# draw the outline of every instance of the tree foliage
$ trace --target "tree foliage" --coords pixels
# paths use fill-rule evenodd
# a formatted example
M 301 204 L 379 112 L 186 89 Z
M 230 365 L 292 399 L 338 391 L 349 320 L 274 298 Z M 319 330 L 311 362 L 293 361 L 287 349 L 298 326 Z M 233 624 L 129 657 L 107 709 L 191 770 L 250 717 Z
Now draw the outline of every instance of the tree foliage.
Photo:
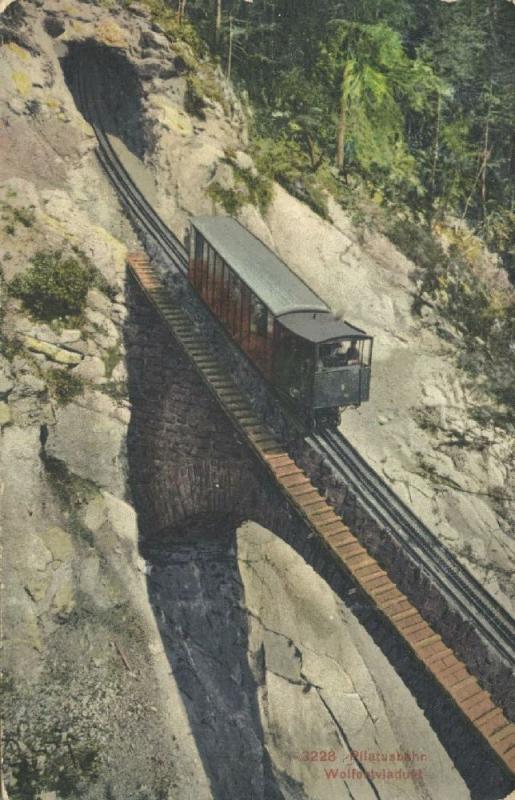
M 278 175 L 301 190 L 301 184 L 313 184 L 313 176 L 337 164 L 336 181 L 361 180 L 387 204 L 401 206 L 430 221 L 450 213 L 464 218 L 513 265 L 515 257 L 513 250 L 515 197 L 515 5 L 507 0 L 458 0 L 452 4 L 430 0 L 316 0 L 221 0 L 207 4 L 204 0 L 187 0 L 186 11 L 204 41 L 210 43 L 226 71 L 230 52 L 231 76 L 246 90 L 254 106 L 257 138 L 277 143 L 278 156 L 289 144 L 299 176 L 285 178 L 287 167 Z

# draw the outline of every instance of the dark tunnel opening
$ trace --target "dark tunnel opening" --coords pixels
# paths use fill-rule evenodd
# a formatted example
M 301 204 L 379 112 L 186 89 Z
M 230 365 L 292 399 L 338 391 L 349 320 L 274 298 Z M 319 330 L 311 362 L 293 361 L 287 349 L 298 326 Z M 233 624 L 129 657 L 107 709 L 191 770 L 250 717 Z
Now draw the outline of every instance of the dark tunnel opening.
M 71 42 L 67 48 L 67 52 L 60 60 L 66 83 L 74 98 L 75 104 L 86 120 L 93 126 L 100 122 L 105 132 L 120 139 L 131 152 L 139 158 L 143 158 L 147 148 L 146 128 L 142 102 L 143 90 L 136 68 L 123 51 L 91 41 Z

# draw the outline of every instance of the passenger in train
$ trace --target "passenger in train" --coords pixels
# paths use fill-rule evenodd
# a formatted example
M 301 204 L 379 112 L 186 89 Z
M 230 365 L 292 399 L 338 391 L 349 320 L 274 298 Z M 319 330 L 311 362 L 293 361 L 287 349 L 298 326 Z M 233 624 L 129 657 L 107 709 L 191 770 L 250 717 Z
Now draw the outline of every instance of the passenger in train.
M 332 368 L 350 365 L 355 365 L 360 363 L 360 354 L 355 342 L 351 342 L 347 350 L 343 351 L 345 346 L 342 342 L 329 345 L 325 345 L 320 348 L 320 360 L 319 365 L 323 368 Z
M 344 355 L 346 365 L 354 365 L 360 363 L 360 354 L 355 342 L 353 341 Z

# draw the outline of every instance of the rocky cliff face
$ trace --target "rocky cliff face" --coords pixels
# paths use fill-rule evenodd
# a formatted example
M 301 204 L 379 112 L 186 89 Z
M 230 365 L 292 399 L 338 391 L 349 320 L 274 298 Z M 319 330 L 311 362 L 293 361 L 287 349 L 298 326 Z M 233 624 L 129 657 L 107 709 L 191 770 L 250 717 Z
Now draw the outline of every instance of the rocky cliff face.
M 182 237 L 189 214 L 214 212 L 208 185 L 236 188 L 234 170 L 225 162 L 227 150 L 249 171 L 244 117 L 232 92 L 209 66 L 200 66 L 210 87 L 199 115 L 192 115 L 187 76 L 191 56 L 185 43 L 168 39 L 139 3 L 121 11 L 115 4 L 51 1 L 14 3 L 0 16 L 0 248 L 3 342 L 0 360 L 0 398 L 5 656 L 6 784 L 10 798 L 114 798 L 122 800 L 179 800 L 203 798 L 469 797 L 475 780 L 485 789 L 493 776 L 458 776 L 446 751 L 402 681 L 354 615 L 288 547 L 264 530 L 249 524 L 218 544 L 213 536 L 142 559 L 138 530 L 138 502 L 129 484 L 127 441 L 131 410 L 128 386 L 125 256 L 138 241 L 94 155 L 95 137 L 78 106 L 72 59 L 81 47 L 93 49 L 98 90 L 114 146 L 169 225 Z M 452 347 L 411 316 L 411 266 L 386 241 L 371 236 L 363 243 L 341 210 L 334 208 L 332 226 L 278 188 L 265 218 L 251 204 L 243 205 L 241 220 L 279 252 L 325 299 L 376 336 L 373 398 L 367 408 L 345 413 L 343 427 L 349 437 L 498 597 L 508 604 L 512 540 L 509 535 L 509 498 L 513 496 L 513 439 L 493 425 L 477 426 L 468 413 L 478 394 L 455 369 Z M 54 258 L 81 259 L 94 267 L 84 310 L 70 324 L 38 319 L 9 289 L 42 250 Z M 303 761 L 305 751 L 336 753 L 340 760 L 348 751 L 425 752 L 423 778 L 386 782 L 378 788 L 356 778 L 327 778 L 322 762 Z M 171 435 L 180 437 L 180 416 Z

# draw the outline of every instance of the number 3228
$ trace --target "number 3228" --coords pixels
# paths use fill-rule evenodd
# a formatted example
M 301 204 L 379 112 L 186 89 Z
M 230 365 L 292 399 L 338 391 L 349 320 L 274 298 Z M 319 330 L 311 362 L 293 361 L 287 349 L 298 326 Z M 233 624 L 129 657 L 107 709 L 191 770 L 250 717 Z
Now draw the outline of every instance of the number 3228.
M 316 750 L 312 750 L 310 751 L 303 751 L 300 756 L 300 761 L 311 762 L 334 762 L 336 759 L 336 751 Z

